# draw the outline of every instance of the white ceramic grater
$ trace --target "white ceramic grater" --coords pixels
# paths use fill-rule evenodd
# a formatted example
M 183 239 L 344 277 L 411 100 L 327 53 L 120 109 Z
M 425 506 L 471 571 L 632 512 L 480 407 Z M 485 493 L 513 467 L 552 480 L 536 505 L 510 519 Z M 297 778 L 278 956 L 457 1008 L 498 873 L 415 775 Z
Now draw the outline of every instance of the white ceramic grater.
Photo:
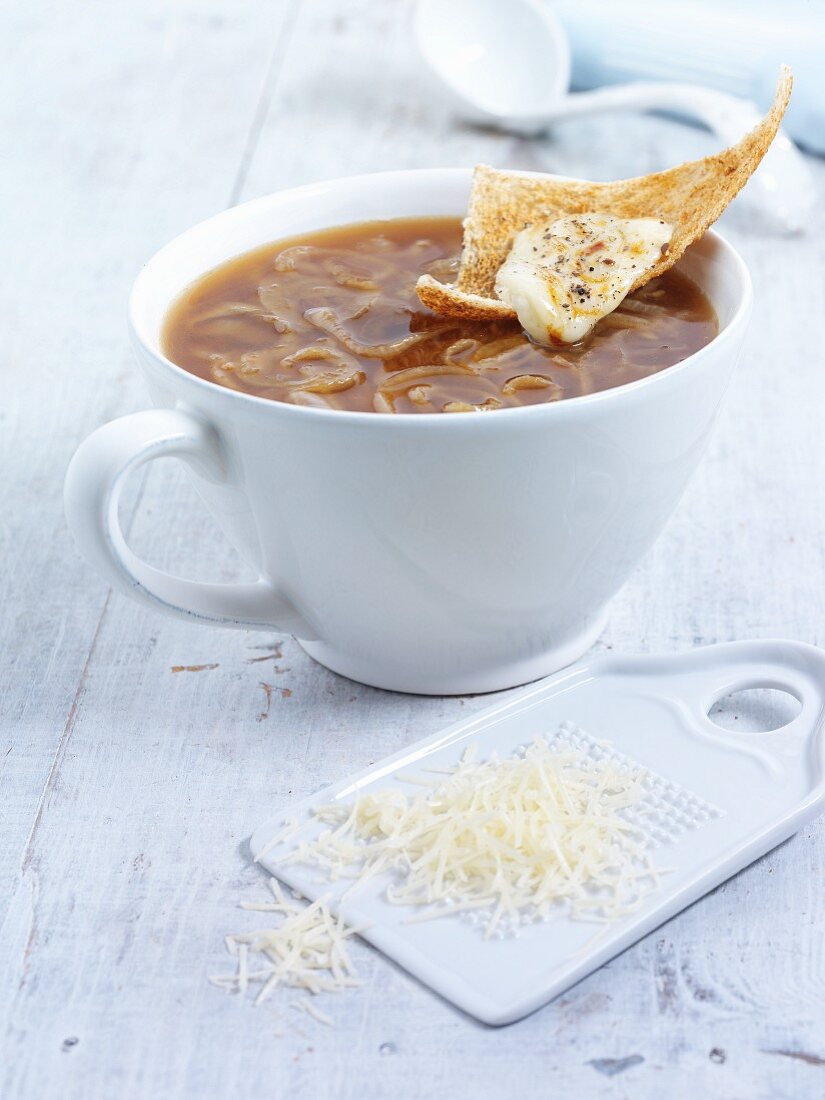
M 672 868 L 636 911 L 609 924 L 595 924 L 562 916 L 521 927 L 515 935 L 488 940 L 459 916 L 419 923 L 404 923 L 411 911 L 385 902 L 380 895 L 386 884 L 380 877 L 350 898 L 340 912 L 350 923 L 370 925 L 363 937 L 449 1001 L 487 1024 L 505 1025 L 535 1010 L 793 833 L 824 808 L 822 724 L 825 713 L 825 652 L 799 642 L 747 641 L 702 648 L 677 656 L 641 657 L 606 656 L 578 664 L 308 798 L 260 827 L 249 841 L 253 855 L 264 851 L 287 819 L 304 820 L 317 804 L 350 799 L 366 789 L 398 783 L 393 776 L 423 767 L 452 767 L 469 744 L 477 744 L 479 756 L 512 754 L 539 733 L 579 743 L 593 758 L 605 755 L 642 766 L 650 772 L 644 815 L 657 866 Z M 729 733 L 707 717 L 717 699 L 753 686 L 784 690 L 801 702 L 800 712 L 788 725 L 769 733 Z M 294 840 L 268 849 L 260 862 L 309 899 L 332 893 L 332 908 L 346 884 L 322 882 L 317 869 L 278 863 Z M 312 837 L 312 825 L 301 836 Z

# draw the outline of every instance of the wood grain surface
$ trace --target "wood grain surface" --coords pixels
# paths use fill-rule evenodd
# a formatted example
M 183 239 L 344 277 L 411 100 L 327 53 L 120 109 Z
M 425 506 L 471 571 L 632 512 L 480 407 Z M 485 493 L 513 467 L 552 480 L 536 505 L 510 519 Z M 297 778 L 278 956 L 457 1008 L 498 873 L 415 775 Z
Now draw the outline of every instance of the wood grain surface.
M 294 1011 L 281 995 L 258 1009 L 207 985 L 206 976 L 227 965 L 222 938 L 261 919 L 236 907 L 263 894 L 263 876 L 249 865 L 244 838 L 272 811 L 486 704 L 485 698 L 426 699 L 378 692 L 341 679 L 312 663 L 291 639 L 208 629 L 160 617 L 108 591 L 75 554 L 61 512 L 62 477 L 73 449 L 95 426 L 148 401 L 127 347 L 124 314 L 129 285 L 144 259 L 179 230 L 231 204 L 292 184 L 359 171 L 484 162 L 607 179 L 663 167 L 713 148 L 711 135 L 673 121 L 627 115 L 571 122 L 532 142 L 463 125 L 429 95 L 411 49 L 408 5 L 397 0 L 281 0 L 233 5 L 224 0 L 126 0 L 122 3 L 9 0 L 1 12 L 6 52 L 0 73 L 4 228 L 0 302 L 5 354 L 0 410 L 2 559 L 0 786 L 0 1097 L 18 1099 L 289 1097 L 296 1100 L 524 1096 L 802 1098 L 825 1096 L 825 835 L 819 821 L 529 1019 L 501 1031 L 475 1025 L 365 946 L 356 951 L 365 986 L 324 1004 L 338 1024 L 332 1030 Z M 742 363 L 712 448 L 667 530 L 617 600 L 600 649 L 660 652 L 734 638 L 780 636 L 825 643 L 825 421 L 825 219 L 798 238 L 778 237 L 739 206 L 722 223 L 754 273 L 757 306 Z M 124 517 L 135 549 L 155 563 L 196 577 L 232 579 L 239 568 L 174 462 L 131 484 Z M 810 162 L 824 193 L 825 165 Z

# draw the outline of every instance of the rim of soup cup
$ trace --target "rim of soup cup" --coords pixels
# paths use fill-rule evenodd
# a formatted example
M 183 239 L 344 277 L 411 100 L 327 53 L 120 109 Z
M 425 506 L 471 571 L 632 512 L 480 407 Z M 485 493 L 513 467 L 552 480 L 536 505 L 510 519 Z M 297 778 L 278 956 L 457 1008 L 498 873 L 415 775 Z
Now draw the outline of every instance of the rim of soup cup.
M 738 300 L 731 317 L 708 343 L 681 361 L 645 377 L 602 390 L 557 401 L 499 408 L 482 415 L 452 415 L 441 412 L 384 414 L 368 411 L 301 406 L 231 389 L 194 374 L 170 360 L 160 348 L 160 331 L 155 339 L 147 333 L 142 315 L 143 301 L 159 265 L 188 238 L 249 215 L 279 200 L 327 195 L 340 185 L 356 186 L 381 180 L 391 183 L 441 175 L 452 182 L 471 179 L 470 168 L 431 168 L 391 171 L 332 178 L 278 191 L 230 208 L 201 221 L 174 237 L 149 258 L 134 282 L 129 298 L 128 323 L 133 340 L 160 367 L 172 374 L 177 384 L 234 408 L 236 413 L 245 405 L 250 412 L 269 410 L 275 414 L 348 423 L 358 422 L 380 428 L 389 422 L 402 428 L 434 429 L 438 424 L 451 431 L 470 430 L 529 417 L 571 417 L 591 409 L 594 405 L 627 400 L 655 387 L 666 386 L 710 357 L 719 354 L 725 343 L 735 340 L 750 315 L 753 293 L 749 269 L 737 250 L 717 231 L 709 228 L 693 248 L 708 239 L 722 254 L 732 274 L 726 272 L 726 279 L 739 283 Z M 264 238 L 258 244 L 242 250 L 203 270 L 174 294 L 164 306 L 164 316 L 182 291 L 227 261 L 270 243 Z M 412 211 L 393 218 L 461 216 L 448 212 L 419 215 Z M 698 279 L 697 283 L 717 313 L 715 302 Z M 287 235 L 272 238 L 273 245 Z M 302 236 L 301 230 L 289 236 Z M 366 213 L 361 220 L 371 220 Z M 541 173 L 523 172 L 527 176 Z M 343 220 L 340 225 L 354 224 Z

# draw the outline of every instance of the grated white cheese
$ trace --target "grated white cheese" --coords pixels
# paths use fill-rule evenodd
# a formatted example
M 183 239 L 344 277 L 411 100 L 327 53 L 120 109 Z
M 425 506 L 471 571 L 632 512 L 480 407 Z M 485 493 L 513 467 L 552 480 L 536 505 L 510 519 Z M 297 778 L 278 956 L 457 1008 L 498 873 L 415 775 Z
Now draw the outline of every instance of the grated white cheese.
M 598 757 L 562 737 L 563 726 L 554 742 L 539 737 L 510 758 L 478 760 L 476 745 L 465 750 L 456 768 L 424 767 L 429 777 L 396 774 L 395 782 L 422 786 L 411 794 L 394 785 L 363 794 L 351 802 L 321 806 L 301 825 L 291 819 L 257 858 L 312 824 L 325 826 L 315 838 L 300 842 L 280 861 L 321 867 L 329 879 L 353 879 L 344 897 L 383 873 L 391 878 L 383 893 L 388 902 L 416 910 L 404 923 L 415 923 L 463 913 L 483 921 L 487 937 L 528 920 L 544 919 L 563 908 L 574 918 L 614 919 L 631 910 L 656 885 L 657 874 L 649 855 L 649 838 L 629 816 L 639 809 L 652 775 L 627 760 Z M 327 895 L 302 906 L 297 890 L 288 899 L 275 878 L 271 879 L 272 900 L 240 903 L 242 909 L 281 915 L 275 926 L 227 936 L 225 945 L 237 963 L 234 973 L 209 978 L 218 986 L 244 995 L 253 983 L 260 986 L 254 1003 L 261 1004 L 279 987 L 299 988 L 312 996 L 360 985 L 345 942 L 365 928 L 348 927 L 330 911 Z M 335 1022 L 306 997 L 291 1006 L 330 1027 Z
M 217 986 L 244 994 L 251 983 L 262 983 L 254 1004 L 260 1005 L 280 986 L 302 989 L 311 994 L 334 992 L 360 984 L 346 946 L 346 940 L 359 932 L 356 928 L 348 927 L 331 913 L 325 897 L 305 906 L 298 905 L 285 897 L 278 882 L 273 878 L 269 882 L 275 901 L 262 903 L 242 903 L 243 909 L 280 913 L 283 919 L 272 927 L 233 935 L 226 938 L 227 949 L 238 960 L 235 973 L 210 977 L 210 981 Z M 314 1010 L 309 1013 L 322 1022 L 333 1024 L 330 1018 Z M 250 956 L 255 956 L 255 967 L 250 968 Z
M 302 1001 L 292 1002 L 291 1006 L 297 1010 L 305 1013 L 320 1022 L 328 1026 L 335 1026 L 332 1018 L 321 1010 L 317 1008 L 307 999 L 303 999 Z
M 520 756 L 477 762 L 473 751 L 465 752 L 458 766 L 428 790 L 409 794 L 394 786 L 361 795 L 353 803 L 320 806 L 313 817 L 327 826 L 315 839 L 305 840 L 279 862 L 308 864 L 322 868 L 329 879 L 354 878 L 346 896 L 383 872 L 394 875 L 383 896 L 394 905 L 426 908 L 409 921 L 432 919 L 467 910 L 489 910 L 484 934 L 489 938 L 501 925 L 548 917 L 562 905 L 573 918 L 614 919 L 632 910 L 656 884 L 656 872 L 649 857 L 645 835 L 623 815 L 642 798 L 645 771 L 594 760 L 573 746 L 552 747 L 538 737 Z

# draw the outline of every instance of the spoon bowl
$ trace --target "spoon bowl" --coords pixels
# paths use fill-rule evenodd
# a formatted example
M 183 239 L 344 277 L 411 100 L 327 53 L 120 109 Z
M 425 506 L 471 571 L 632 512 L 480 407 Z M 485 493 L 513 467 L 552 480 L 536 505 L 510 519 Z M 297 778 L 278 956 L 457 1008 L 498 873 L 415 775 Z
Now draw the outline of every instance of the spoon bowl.
M 548 5 L 535 0 L 520 0 L 506 4 L 481 0 L 420 0 L 415 10 L 414 29 L 418 49 L 452 103 L 470 121 L 533 133 L 547 126 L 545 117 L 567 95 L 572 61 L 566 34 Z

